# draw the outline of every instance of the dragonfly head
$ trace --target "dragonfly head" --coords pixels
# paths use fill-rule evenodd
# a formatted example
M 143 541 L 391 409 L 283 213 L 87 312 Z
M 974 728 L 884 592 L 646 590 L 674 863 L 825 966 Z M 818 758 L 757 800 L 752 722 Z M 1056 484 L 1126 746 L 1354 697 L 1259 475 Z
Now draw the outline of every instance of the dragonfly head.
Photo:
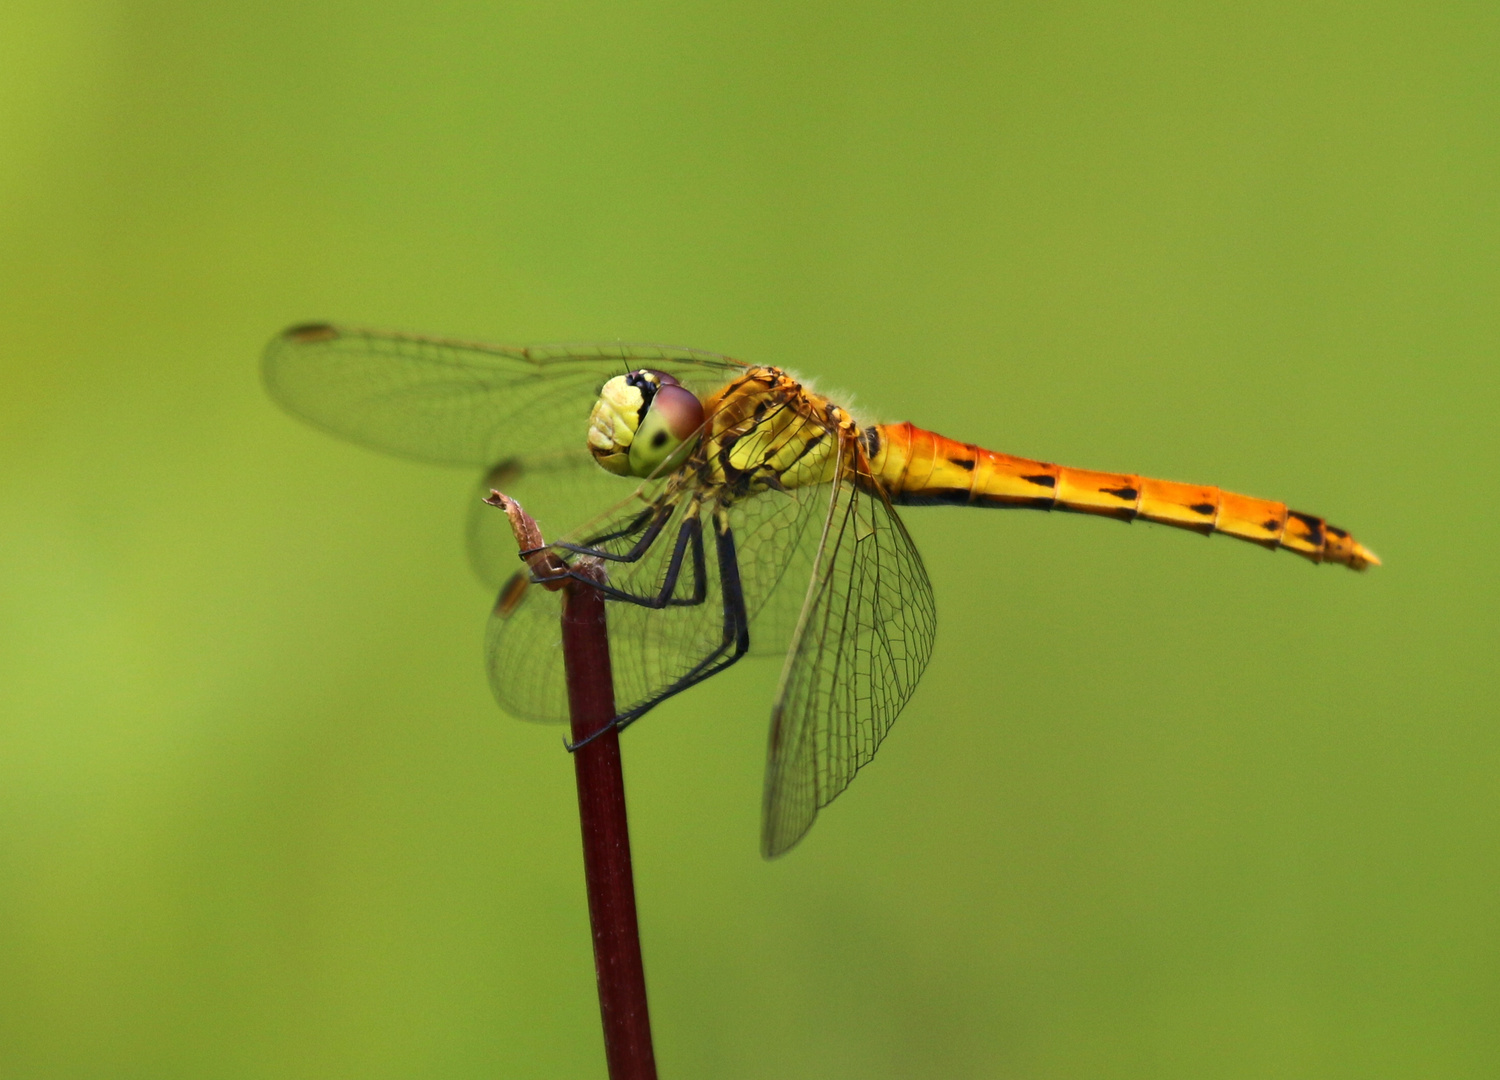
M 590 417 L 587 444 L 596 461 L 608 471 L 619 475 L 645 477 L 658 473 L 664 464 L 675 468 L 692 449 L 705 416 L 700 399 L 669 374 L 643 369 L 612 378 L 604 385 Z

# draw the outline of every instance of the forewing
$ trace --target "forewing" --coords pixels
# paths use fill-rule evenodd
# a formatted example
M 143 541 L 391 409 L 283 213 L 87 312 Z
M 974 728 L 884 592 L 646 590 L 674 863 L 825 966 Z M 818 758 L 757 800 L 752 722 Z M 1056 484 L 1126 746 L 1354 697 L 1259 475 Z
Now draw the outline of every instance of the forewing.
M 508 347 L 358 328 L 317 325 L 291 328 L 269 343 L 262 368 L 270 394 L 291 412 L 324 429 L 367 446 L 422 461 L 489 468 L 508 458 L 584 457 L 587 419 L 600 387 L 610 377 L 643 367 L 664 371 L 701 394 L 718 388 L 745 369 L 740 362 L 715 354 L 658 346 L 617 344 Z
M 833 494 L 799 623 L 794 633 L 772 718 L 763 809 L 762 852 L 768 859 L 786 852 L 808 831 L 819 809 L 835 799 L 873 754 L 915 688 L 930 656 L 935 632 L 935 603 L 924 565 L 900 519 L 878 488 L 858 485 L 846 474 Z
M 468 547 L 475 572 L 494 589 L 514 572 L 514 547 L 504 515 L 480 505 L 491 487 L 519 498 L 548 535 L 558 535 L 621 499 L 630 483 L 599 469 L 586 449 L 587 419 L 604 381 L 643 366 L 666 372 L 704 396 L 745 370 L 741 362 L 705 352 L 648 345 L 609 344 L 508 347 L 358 328 L 314 325 L 292 328 L 270 342 L 262 370 L 271 395 L 289 411 L 319 427 L 369 447 L 424 461 L 486 468 L 474 492 L 469 518 Z

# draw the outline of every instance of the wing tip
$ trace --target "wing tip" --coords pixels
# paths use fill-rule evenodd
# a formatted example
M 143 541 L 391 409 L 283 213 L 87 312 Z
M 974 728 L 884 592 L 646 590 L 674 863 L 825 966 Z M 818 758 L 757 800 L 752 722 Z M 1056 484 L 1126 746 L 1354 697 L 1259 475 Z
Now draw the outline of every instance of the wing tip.
M 768 788 L 763 806 L 760 852 L 763 859 L 773 861 L 785 855 L 800 843 L 810 830 L 817 817 L 818 810 L 815 806 L 811 812 L 803 815 L 801 821 L 791 820 L 786 807 L 776 805 L 779 801 Z
M 764 833 L 761 840 L 760 851 L 762 858 L 766 861 L 774 861 L 785 855 L 796 846 L 808 830 L 804 831 L 788 841 L 786 838 Z

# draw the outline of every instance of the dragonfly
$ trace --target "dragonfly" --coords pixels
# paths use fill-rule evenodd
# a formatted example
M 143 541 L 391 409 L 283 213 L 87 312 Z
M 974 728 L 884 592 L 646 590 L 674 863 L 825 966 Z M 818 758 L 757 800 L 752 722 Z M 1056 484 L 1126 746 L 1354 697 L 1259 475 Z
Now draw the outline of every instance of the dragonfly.
M 936 604 L 928 573 L 896 507 L 939 505 L 1066 511 L 1224 535 L 1360 571 L 1380 560 L 1345 530 L 1280 503 L 1205 486 L 1061 466 L 984 449 L 905 423 L 865 423 L 788 371 L 689 349 L 619 344 L 514 347 L 326 324 L 290 327 L 269 344 L 262 369 L 269 392 L 289 412 L 357 443 L 412 459 L 483 469 L 478 491 L 521 492 L 566 574 L 584 576 L 579 559 L 605 566 L 604 593 L 618 713 L 610 726 L 624 728 L 663 702 L 753 654 L 784 658 L 771 712 L 762 811 L 761 853 L 769 859 L 789 851 L 872 757 L 918 684 L 935 644 Z M 568 712 L 560 638 L 560 593 L 515 564 L 516 546 L 504 517 L 475 501 L 469 522 L 469 550 L 475 570 L 497 592 L 485 638 L 490 682 L 501 707 L 524 720 L 566 721 Z

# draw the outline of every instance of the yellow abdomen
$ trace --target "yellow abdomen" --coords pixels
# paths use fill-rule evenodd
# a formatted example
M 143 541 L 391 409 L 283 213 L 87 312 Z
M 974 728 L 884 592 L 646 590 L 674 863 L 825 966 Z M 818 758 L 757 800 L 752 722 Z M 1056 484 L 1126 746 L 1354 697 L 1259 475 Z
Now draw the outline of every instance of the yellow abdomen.
M 872 474 L 896 504 L 951 504 L 1062 510 L 1113 517 L 1127 522 L 1140 518 L 1205 534 L 1222 533 L 1272 548 L 1285 548 L 1316 562 L 1336 562 L 1360 571 L 1381 561 L 1345 531 L 1327 524 L 1322 518 L 1288 509 L 1284 504 L 1207 487 L 1121 474 L 1074 469 L 999 453 L 955 441 L 907 423 L 866 427 L 861 433 Z

